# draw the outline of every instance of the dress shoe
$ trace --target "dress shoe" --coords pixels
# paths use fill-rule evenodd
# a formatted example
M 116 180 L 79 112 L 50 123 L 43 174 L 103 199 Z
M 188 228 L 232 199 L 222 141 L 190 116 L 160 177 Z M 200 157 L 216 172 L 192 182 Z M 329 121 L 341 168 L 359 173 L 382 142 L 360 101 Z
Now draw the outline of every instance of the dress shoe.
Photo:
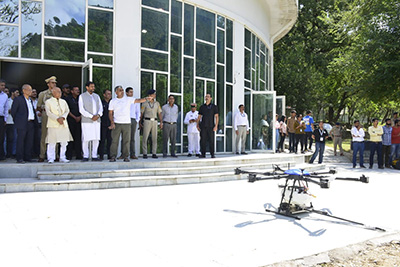
M 200 154 L 196 154 L 196 157 L 200 157 L 201 155 Z
M 16 160 L 18 161 L 16 162 L 21 164 L 26 163 L 22 160 Z
M 143 154 L 143 159 L 147 159 L 149 157 L 145 154 Z
M 129 159 L 137 160 L 139 158 L 134 155 L 129 157 L 131 158 Z
M 378 169 L 384 169 L 384 167 L 383 166 L 379 166 Z
M 197 157 L 202 158 L 206 158 L 205 155 L 200 155 Z
M 36 161 L 34 160 L 31 159 L 27 160 L 23 160 L 26 162 L 32 163 Z
M 340 156 L 344 156 L 344 154 L 342 153 L 340 153 Z
M 49 160 L 48 162 L 49 164 L 53 164 L 54 162 L 54 160 Z
M 113 157 L 109 159 L 109 162 L 116 162 L 116 161 L 115 157 Z
M 249 153 L 243 152 L 240 153 L 243 155 L 247 155 Z
M 236 151 L 236 155 L 239 155 L 241 153 L 237 152 Z
M 60 162 L 64 163 L 68 163 L 71 161 L 65 158 L 60 158 Z
M 84 158 L 80 161 L 84 162 L 88 162 L 90 160 L 88 158 Z
M 41 163 L 39 162 L 44 162 L 44 159 L 43 158 L 39 158 L 38 162 Z
M 129 158 L 126 157 L 126 159 L 125 157 L 123 161 L 126 162 L 130 162 Z
M 179 157 L 176 155 L 171 155 L 171 157 L 175 158 Z
M 153 154 L 152 157 L 153 158 L 157 159 L 159 157 L 155 154 Z
M 216 158 L 215 155 L 211 155 L 211 158 Z
M 363 165 L 361 166 L 359 167 L 361 168 L 367 168 Z
M 55 162 L 59 162 L 60 160 L 61 159 L 57 158 L 56 157 Z
M 190 153 L 186 156 L 191 157 L 192 157 L 192 153 L 191 155 Z
M 372 169 L 373 167 L 374 166 L 369 166 L 369 169 Z
M 167 158 L 167 155 L 163 155 L 163 158 Z
M 102 161 L 102 159 L 98 158 L 92 158 L 92 161 Z

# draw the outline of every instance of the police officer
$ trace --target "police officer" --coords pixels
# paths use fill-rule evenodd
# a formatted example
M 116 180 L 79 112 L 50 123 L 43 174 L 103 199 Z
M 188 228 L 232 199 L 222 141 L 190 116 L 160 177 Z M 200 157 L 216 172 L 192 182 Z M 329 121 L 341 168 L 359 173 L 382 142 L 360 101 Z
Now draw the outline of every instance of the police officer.
M 157 152 L 157 115 L 160 121 L 160 128 L 163 128 L 162 116 L 161 114 L 162 112 L 160 104 L 155 100 L 156 96 L 156 91 L 152 89 L 148 91 L 148 95 L 151 100 L 148 100 L 142 104 L 141 111 L 141 120 L 140 127 L 143 128 L 143 135 L 142 144 L 143 158 L 147 160 L 147 144 L 148 138 L 151 132 L 152 144 L 152 158 L 158 158 L 156 154 Z

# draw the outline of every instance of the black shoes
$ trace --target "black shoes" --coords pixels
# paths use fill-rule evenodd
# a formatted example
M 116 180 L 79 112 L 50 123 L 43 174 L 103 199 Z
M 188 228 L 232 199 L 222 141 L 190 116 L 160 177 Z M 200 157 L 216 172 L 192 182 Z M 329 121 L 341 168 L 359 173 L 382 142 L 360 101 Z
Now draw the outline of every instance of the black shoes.
M 247 155 L 249 153 L 243 152 L 240 153 L 243 155 Z
M 155 154 L 153 154 L 152 157 L 153 158 L 157 159 L 159 157 Z
M 88 158 L 84 158 L 83 157 L 82 162 L 88 162 L 90 160 Z
M 148 158 L 147 154 L 143 154 L 143 159 L 147 159 Z
M 128 157 L 124 158 L 123 162 L 124 161 L 125 162 L 130 162 L 129 158 Z
M 108 161 L 111 162 L 116 162 L 116 158 L 114 157 L 113 157 Z
M 192 153 L 191 155 L 190 153 L 186 156 L 191 157 L 192 157 Z
M 102 159 L 98 158 L 92 158 L 92 161 L 102 161 Z

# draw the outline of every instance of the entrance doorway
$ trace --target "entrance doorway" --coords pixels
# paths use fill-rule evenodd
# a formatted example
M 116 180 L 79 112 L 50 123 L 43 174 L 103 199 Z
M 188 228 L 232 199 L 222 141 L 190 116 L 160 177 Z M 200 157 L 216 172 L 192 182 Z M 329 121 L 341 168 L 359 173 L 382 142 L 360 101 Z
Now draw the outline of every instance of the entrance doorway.
M 0 77 L 6 80 L 7 84 L 7 87 L 20 89 L 23 84 L 27 83 L 37 90 L 38 93 L 48 88 L 44 80 L 53 75 L 57 77 L 57 85 L 61 88 L 63 84 L 75 85 L 81 87 L 82 81 L 82 67 L 53 65 L 41 64 L 27 63 L 15 62 L 1 61 L 0 68 Z

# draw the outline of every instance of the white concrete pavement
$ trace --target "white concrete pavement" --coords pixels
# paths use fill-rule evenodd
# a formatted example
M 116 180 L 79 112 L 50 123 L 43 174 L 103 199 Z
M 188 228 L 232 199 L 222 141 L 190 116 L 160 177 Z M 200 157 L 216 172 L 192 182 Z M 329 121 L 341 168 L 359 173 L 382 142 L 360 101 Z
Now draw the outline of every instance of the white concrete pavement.
M 230 266 L 261 266 L 314 254 L 400 231 L 398 201 L 398 191 L 400 187 L 400 172 L 396 170 L 378 170 L 352 169 L 349 163 L 338 163 L 339 176 L 359 177 L 363 173 L 370 177 L 370 184 L 336 181 L 332 182 L 330 190 L 311 186 L 311 191 L 316 197 L 313 205 L 318 209 L 328 209 L 335 215 L 387 229 L 385 233 L 371 230 L 316 214 L 311 214 L 298 221 L 264 212 L 264 207 L 270 204 L 276 207 L 280 199 L 280 192 L 277 187 L 278 181 L 261 181 L 254 183 L 238 181 L 203 184 L 83 191 L 47 192 L 0 194 L 0 266 L 174 266 Z

